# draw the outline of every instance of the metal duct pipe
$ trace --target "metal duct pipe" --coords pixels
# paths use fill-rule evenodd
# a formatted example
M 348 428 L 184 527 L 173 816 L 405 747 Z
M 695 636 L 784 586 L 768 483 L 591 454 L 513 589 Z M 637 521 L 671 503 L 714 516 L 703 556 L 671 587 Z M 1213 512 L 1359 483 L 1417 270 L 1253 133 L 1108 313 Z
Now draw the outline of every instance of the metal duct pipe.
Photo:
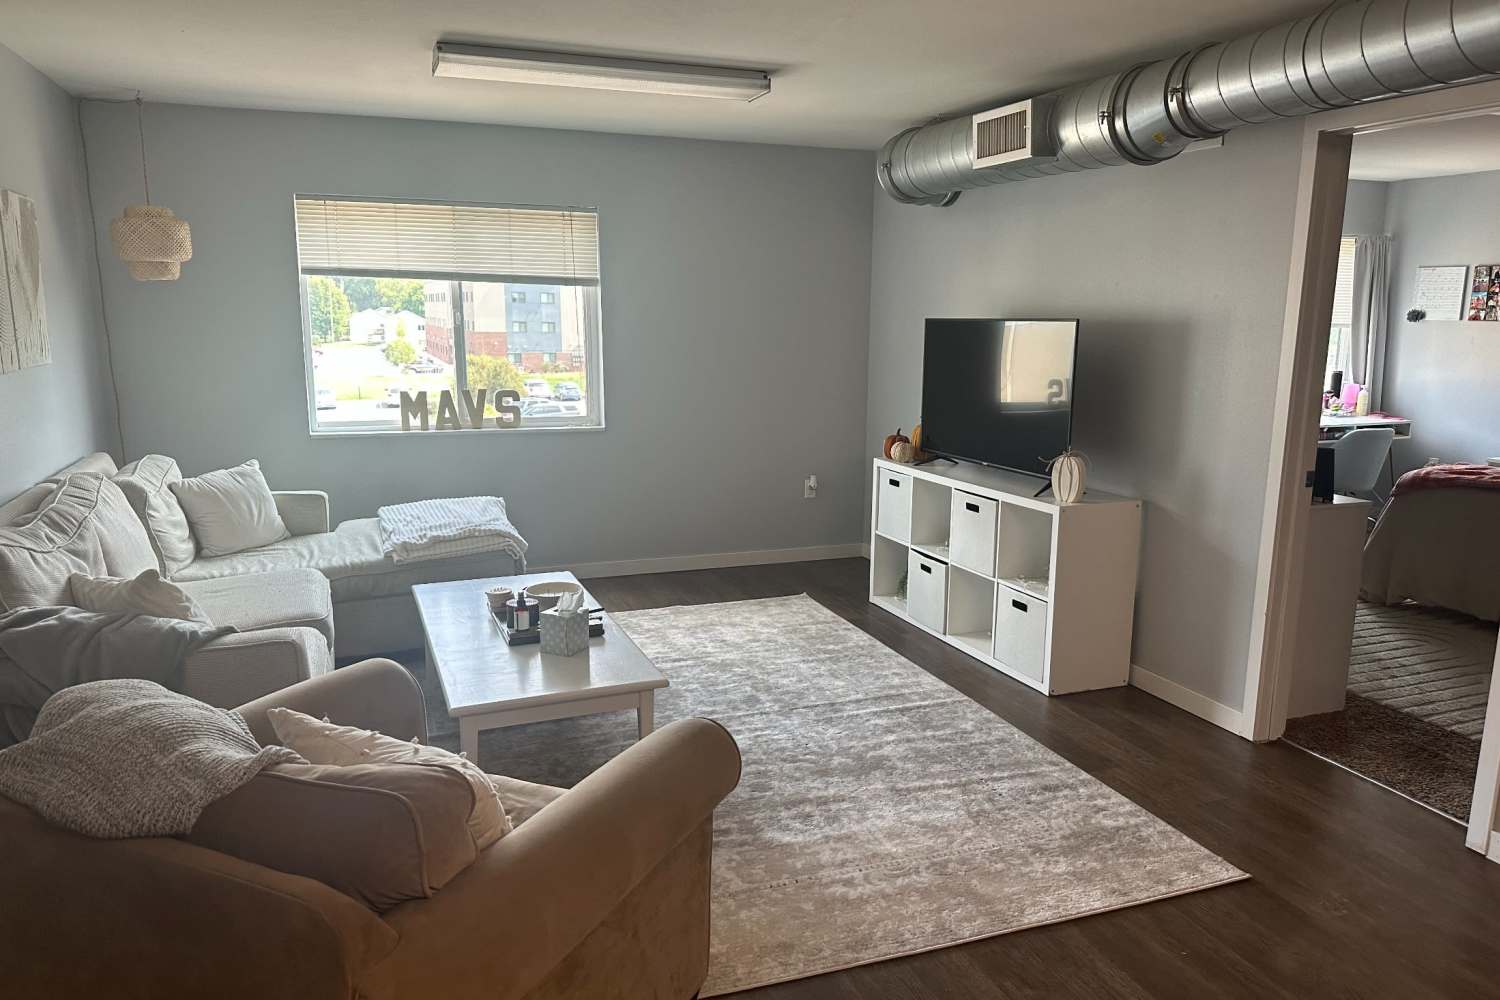
M 906 130 L 883 146 L 876 175 L 885 191 L 899 202 L 950 205 L 962 190 L 1032 177 L 1131 163 L 1148 165 L 1172 158 L 1195 140 L 1217 136 L 1234 128 L 1418 92 L 1500 78 L 1500 3 L 1495 0 L 1349 0 L 1333 4 L 1316 15 L 1051 92 L 1037 105 L 1052 109 L 1031 128 L 1048 130 L 1055 156 L 1014 164 L 975 169 L 972 118 L 966 115 Z

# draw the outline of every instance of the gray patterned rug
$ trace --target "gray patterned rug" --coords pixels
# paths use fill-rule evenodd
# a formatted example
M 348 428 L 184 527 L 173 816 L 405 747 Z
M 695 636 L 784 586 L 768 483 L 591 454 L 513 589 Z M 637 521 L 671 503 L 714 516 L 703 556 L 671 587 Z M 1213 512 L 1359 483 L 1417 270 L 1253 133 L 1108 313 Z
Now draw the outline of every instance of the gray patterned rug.
M 711 958 L 705 997 L 823 973 L 1120 908 L 1240 880 L 1243 873 L 804 595 L 795 597 L 618 613 L 615 618 L 672 681 L 656 700 L 658 725 L 693 714 L 714 717 L 736 736 L 744 757 L 743 781 L 716 813 Z M 616 714 L 532 725 L 486 733 L 479 754 L 486 770 L 568 786 L 629 745 L 634 736 L 634 715 Z M 435 741 L 457 742 L 439 699 L 431 698 Z

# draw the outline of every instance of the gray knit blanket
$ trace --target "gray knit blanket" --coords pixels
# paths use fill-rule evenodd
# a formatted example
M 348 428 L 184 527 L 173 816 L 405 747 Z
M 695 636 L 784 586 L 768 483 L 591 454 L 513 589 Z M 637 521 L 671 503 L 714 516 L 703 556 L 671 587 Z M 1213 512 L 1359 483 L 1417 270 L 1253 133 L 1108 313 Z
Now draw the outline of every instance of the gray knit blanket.
M 0 751 L 0 794 L 28 807 L 55 825 L 92 837 L 111 838 L 184 835 L 190 831 L 204 807 L 248 782 L 263 768 L 282 762 L 305 762 L 296 752 L 279 746 L 261 747 L 239 714 L 216 708 L 143 679 L 115 679 L 86 683 L 64 689 L 47 699 L 27 740 Z

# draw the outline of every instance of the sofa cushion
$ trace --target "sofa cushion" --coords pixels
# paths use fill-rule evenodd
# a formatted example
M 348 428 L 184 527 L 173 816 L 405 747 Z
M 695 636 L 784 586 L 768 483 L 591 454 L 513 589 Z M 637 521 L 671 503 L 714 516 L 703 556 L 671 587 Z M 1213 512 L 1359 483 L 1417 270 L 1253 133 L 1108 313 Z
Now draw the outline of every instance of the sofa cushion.
M 474 798 L 469 783 L 453 771 L 408 764 L 316 765 L 278 764 L 205 808 L 187 837 L 189 841 L 272 869 L 315 879 L 352 897 L 379 912 L 406 900 L 428 897 L 474 861 L 477 853 L 465 823 Z
M 277 509 L 274 498 L 256 459 L 251 459 L 232 468 L 215 470 L 200 476 L 171 483 L 169 487 L 182 506 L 203 556 L 223 556 L 268 544 L 287 538 L 290 534 Z
M 413 584 L 471 579 L 515 573 L 513 559 L 504 553 L 494 552 L 396 565 L 383 554 L 377 518 L 344 521 L 332 532 L 291 537 L 253 550 L 215 558 L 199 558 L 175 578 L 180 579 L 205 579 L 299 567 L 316 569 L 329 579 L 335 603 L 393 596 L 409 596 Z
M 382 762 L 419 764 L 449 769 L 463 776 L 474 791 L 473 807 L 468 819 L 468 829 L 478 850 L 483 850 L 511 831 L 512 827 L 497 793 L 486 775 L 467 758 L 438 747 L 400 739 L 357 727 L 341 726 L 283 707 L 272 707 L 266 713 L 279 743 L 294 750 L 310 762 L 339 765 Z
M 134 578 L 94 577 L 76 574 L 70 578 L 69 587 L 74 605 L 88 611 L 105 613 L 124 612 L 166 618 L 211 623 L 206 613 L 179 585 L 162 579 L 158 569 L 150 567 Z
M 161 573 L 170 577 L 192 562 L 196 555 L 196 544 L 186 517 L 169 485 L 182 480 L 178 464 L 172 458 L 152 454 L 126 466 L 114 477 L 142 524 L 146 526 L 148 538 L 156 555 Z
M 506 776 L 488 775 L 488 779 L 499 797 L 507 815 L 514 827 L 518 828 L 552 802 L 564 795 L 566 790 L 558 787 L 530 782 Z
M 173 580 L 203 611 L 214 624 L 231 626 L 243 632 L 282 627 L 311 627 L 321 632 L 332 648 L 334 633 L 333 613 L 328 581 L 314 570 L 294 569 L 270 573 L 260 573 L 197 581 Z
M 132 509 L 127 499 L 111 478 L 92 474 L 85 475 L 96 483 L 97 501 L 91 520 L 100 540 L 106 569 L 111 576 L 133 578 L 148 569 L 158 569 L 158 563 L 145 528 Z
M 65 476 L 39 510 L 9 527 L 0 528 L 0 608 L 70 604 L 69 578 L 76 573 L 91 576 L 134 576 L 156 564 L 144 531 L 118 488 L 108 479 L 96 474 L 74 474 Z

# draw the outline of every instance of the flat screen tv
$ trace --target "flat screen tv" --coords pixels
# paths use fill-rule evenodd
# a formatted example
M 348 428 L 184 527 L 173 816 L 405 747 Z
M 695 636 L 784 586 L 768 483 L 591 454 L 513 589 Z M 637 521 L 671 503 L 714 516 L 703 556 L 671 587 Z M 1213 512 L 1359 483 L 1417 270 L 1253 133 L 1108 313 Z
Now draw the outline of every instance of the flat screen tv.
M 1070 446 L 1076 345 L 1079 322 L 1075 319 L 928 319 L 925 328 L 922 404 L 922 448 L 943 457 L 970 461 L 1033 475 L 1046 476 L 1047 462 Z

